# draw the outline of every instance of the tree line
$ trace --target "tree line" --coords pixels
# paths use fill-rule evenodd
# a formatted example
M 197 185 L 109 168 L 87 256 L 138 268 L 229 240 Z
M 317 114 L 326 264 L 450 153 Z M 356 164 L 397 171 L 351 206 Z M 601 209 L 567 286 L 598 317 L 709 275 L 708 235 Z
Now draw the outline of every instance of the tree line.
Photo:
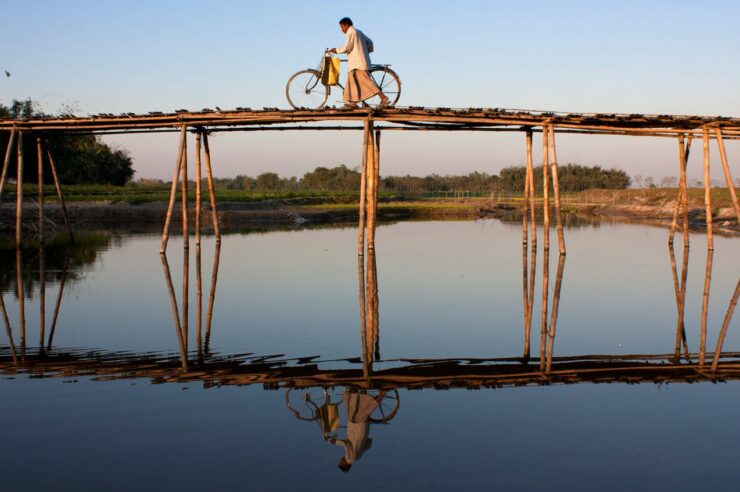
M 62 184 L 85 184 L 102 183 L 116 185 L 124 185 L 130 181 L 134 174 L 132 160 L 125 150 L 113 148 L 102 142 L 97 135 L 80 135 L 58 136 L 51 135 L 48 138 L 59 179 Z M 23 135 L 23 182 L 35 183 L 38 181 L 38 161 L 35 135 Z M 26 118 L 47 116 L 38 110 L 31 99 L 21 101 L 14 100 L 9 107 L 0 103 L 0 118 Z M 45 155 L 44 180 L 47 184 L 53 181 Z M 10 165 L 7 174 L 9 179 L 17 179 L 17 165 Z M 4 132 L 0 136 L 0 148 L 5 149 L 9 139 L 9 134 Z
M 523 190 L 526 173 L 525 166 L 503 168 L 499 175 L 476 172 L 472 172 L 466 175 L 444 175 L 432 174 L 422 177 L 408 175 L 404 176 L 389 176 L 381 177 L 379 185 L 380 191 L 389 192 L 439 192 L 460 191 L 483 192 L 519 192 Z M 254 177 L 239 175 L 233 178 L 216 179 L 216 188 L 255 191 L 324 191 L 347 192 L 357 191 L 361 184 L 361 175 L 359 171 L 351 169 L 344 164 L 332 168 L 318 167 L 300 177 L 282 177 L 273 172 L 267 172 Z M 576 192 L 592 188 L 611 189 L 624 189 L 630 186 L 630 178 L 624 171 L 613 169 L 603 169 L 597 165 L 589 167 L 575 164 L 558 166 L 559 185 L 562 192 Z M 542 166 L 534 168 L 534 178 L 536 182 L 543 182 Z

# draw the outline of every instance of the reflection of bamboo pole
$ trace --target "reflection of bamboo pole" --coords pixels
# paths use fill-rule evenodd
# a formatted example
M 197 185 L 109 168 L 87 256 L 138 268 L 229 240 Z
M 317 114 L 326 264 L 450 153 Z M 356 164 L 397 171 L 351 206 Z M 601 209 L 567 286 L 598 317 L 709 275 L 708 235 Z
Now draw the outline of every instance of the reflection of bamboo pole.
M 17 290 L 19 314 L 20 341 L 21 349 L 21 357 L 25 358 L 26 340 L 25 308 L 25 295 L 23 287 L 22 264 L 22 254 L 19 244 L 16 247 L 16 274 Z
M 554 342 L 559 306 L 562 281 L 564 270 L 565 258 L 566 258 L 565 254 L 561 254 L 559 257 L 553 296 L 553 301 L 550 320 L 550 324 L 548 336 L 547 359 L 546 372 L 550 372 L 552 368 Z
M 701 332 L 700 336 L 699 361 L 700 367 L 703 367 L 705 362 L 707 324 L 709 297 L 713 257 L 713 250 L 709 249 L 707 253 L 707 257 L 705 279 L 703 295 L 702 309 Z
M 178 182 L 181 173 L 182 159 L 183 155 L 186 151 L 185 147 L 186 131 L 186 126 L 182 125 L 180 132 L 180 139 L 177 158 L 174 170 L 173 179 L 171 186 L 170 194 L 163 232 L 161 242 L 160 253 L 164 253 L 167 247 L 170 224 L 175 202 Z
M 703 137 L 704 163 L 704 174 L 705 196 L 706 227 L 707 233 L 707 246 L 709 250 L 713 250 L 713 224 L 712 217 L 711 194 L 710 171 L 709 135 L 708 133 L 708 129 L 705 128 L 702 133 Z
M 738 202 L 729 168 L 726 152 L 722 135 L 722 131 L 720 127 L 715 128 L 716 135 L 716 139 L 721 159 L 723 170 L 728 188 L 732 201 L 738 223 L 740 225 L 740 205 Z
M 6 308 L 3 297 L 0 291 L 0 311 L 1 311 L 5 327 L 9 345 L 11 349 L 13 361 L 15 363 L 17 363 L 17 354 L 12 332 L 12 328 L 10 322 Z
M 559 249 L 560 254 L 562 255 L 566 253 L 562 220 L 560 196 L 558 175 L 556 150 L 553 125 L 549 125 L 549 142 L 550 164 L 554 193 L 555 214 Z
M 52 152 L 48 140 L 45 140 L 46 147 L 49 164 L 55 186 L 55 190 L 63 213 L 63 217 L 71 240 L 73 241 L 74 238 L 70 222 L 60 184 Z
M 188 209 L 188 172 L 187 149 L 187 136 L 183 144 L 185 149 L 182 155 L 181 178 L 181 201 L 182 223 L 183 245 L 184 248 L 189 248 L 189 232 Z
M 366 200 L 368 176 L 368 150 L 369 134 L 371 131 L 371 120 L 367 119 L 364 124 L 364 128 L 361 163 L 361 180 L 360 191 L 358 237 L 358 255 L 364 255 L 365 247 L 365 232 L 366 210 Z
M 12 155 L 12 148 L 15 140 L 16 134 L 16 129 L 17 128 L 13 127 L 10 133 L 8 144 L 6 150 L 2 171 L 0 175 L 0 196 L 1 198 L 7 173 Z
M 50 329 L 49 337 L 47 346 L 47 350 L 51 350 L 59 313 L 67 276 L 68 264 L 70 254 L 68 250 L 65 254 L 60 285 L 56 301 Z
M 532 132 L 529 128 L 525 133 L 526 149 L 526 160 L 527 164 L 525 177 L 522 213 L 522 285 L 523 307 L 524 331 L 524 348 L 523 355 L 526 359 L 530 357 L 531 319 L 529 316 L 529 291 L 528 284 L 529 280 L 527 251 L 528 253 L 528 228 L 529 200 L 530 188 L 532 152 Z
M 216 242 L 220 244 L 221 238 L 216 202 L 215 191 L 213 180 L 208 135 L 205 130 L 202 130 L 203 142 L 205 157 L 206 170 L 209 193 L 210 198 L 210 202 L 214 232 L 216 238 Z
M 369 310 L 371 314 L 371 321 L 370 325 L 371 333 L 371 339 L 372 343 L 370 349 L 375 361 L 380 361 L 379 338 L 379 302 L 377 276 L 377 266 L 375 252 L 369 250 L 367 261 L 367 285 L 369 304 Z
M 367 246 L 368 250 L 374 249 L 374 243 L 376 224 L 376 216 L 377 186 L 375 168 L 376 154 L 375 135 L 373 123 L 371 119 L 369 134 L 367 164 L 367 178 L 366 201 L 366 228 Z
M 43 352 L 45 344 L 46 335 L 45 334 L 46 318 L 45 301 L 46 293 L 45 270 L 45 247 L 42 239 L 40 244 L 39 253 L 39 337 L 39 352 Z
M 727 310 L 717 342 L 712 364 L 712 371 L 716 372 L 720 357 L 722 348 L 728 328 L 740 295 L 740 279 L 739 279 Z
M 17 175 L 16 180 L 17 184 L 16 199 L 16 246 L 19 248 L 22 236 L 21 226 L 22 220 L 23 192 L 23 132 L 19 132 L 17 147 Z
M 220 254 L 221 244 L 217 241 L 215 247 L 214 257 L 212 270 L 211 283 L 209 295 L 209 299 L 206 318 L 206 334 L 204 346 L 205 353 L 209 351 L 214 304 L 216 289 L 218 274 Z
M 166 254 L 162 253 L 161 258 L 165 279 L 167 286 L 170 299 L 172 314 L 181 357 L 182 368 L 186 370 L 187 368 L 187 353 L 183 340 L 176 298 Z
M 183 272 L 182 295 L 182 314 L 181 325 L 184 349 L 187 355 L 189 348 L 189 268 L 189 252 L 188 237 L 186 234 L 186 244 L 183 250 Z
M 201 132 L 199 131 L 196 135 L 196 148 L 195 152 L 196 156 L 196 184 L 195 225 L 195 242 L 196 246 L 200 246 L 201 236 L 201 183 L 202 179 L 201 160 Z
M 201 263 L 201 243 L 196 243 L 195 259 L 196 265 L 196 343 L 199 357 L 202 352 L 202 286 Z
M 669 254 L 671 263 L 677 309 L 677 317 L 676 340 L 674 354 L 674 362 L 677 363 L 680 356 L 680 352 L 681 344 L 683 343 L 686 359 L 690 360 L 686 336 L 684 320 L 685 307 L 686 285 L 688 267 L 689 251 L 688 247 L 683 248 L 682 270 L 680 282 L 678 277 L 674 250 L 672 245 L 669 244 Z
M 679 188 L 674 206 L 673 215 L 669 236 L 669 244 L 673 244 L 674 237 L 678 222 L 679 210 L 683 204 L 683 209 L 684 231 L 688 231 L 688 219 L 686 183 L 686 174 L 687 164 L 693 135 L 689 134 L 684 147 L 684 133 L 678 134 L 679 154 L 679 161 L 680 175 Z M 685 244 L 688 245 L 688 234 L 684 234 Z
M 371 343 L 368 339 L 368 323 L 366 309 L 367 305 L 366 301 L 365 268 L 365 260 L 364 255 L 358 255 L 358 300 L 360 317 L 361 333 L 363 372 L 363 377 L 368 378 L 371 373 L 372 358 L 370 355 L 369 347 Z

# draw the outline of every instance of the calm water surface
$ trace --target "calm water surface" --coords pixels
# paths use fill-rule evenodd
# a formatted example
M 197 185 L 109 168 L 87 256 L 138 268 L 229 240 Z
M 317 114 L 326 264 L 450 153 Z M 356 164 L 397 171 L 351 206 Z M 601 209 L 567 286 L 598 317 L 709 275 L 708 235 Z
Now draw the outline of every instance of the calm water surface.
M 696 372 L 707 256 L 704 236 L 692 234 L 685 297 L 686 342 L 693 357 L 677 372 L 662 372 L 658 365 L 671 366 L 676 338 L 676 300 L 666 230 L 638 225 L 601 223 L 568 228 L 553 354 L 553 375 L 543 373 L 539 365 L 543 260 L 539 230 L 530 361 L 522 359 L 524 342 L 521 224 L 484 220 L 473 222 L 409 222 L 378 227 L 376 254 L 358 271 L 355 228 L 337 228 L 226 235 L 219 250 L 212 237 L 204 237 L 201 255 L 202 307 L 199 337 L 196 250 L 191 240 L 188 267 L 187 323 L 183 315 L 183 238 L 172 238 L 165 265 L 158 254 L 158 236 L 100 236 L 72 252 L 49 244 L 44 255 L 46 317 L 41 350 L 39 251 L 25 250 L 20 258 L 26 329 L 23 344 L 17 288 L 15 251 L 3 252 L 1 287 L 12 331 L 0 334 L 0 490 L 376 490 L 500 490 L 575 489 L 735 490 L 740 480 L 740 386 L 729 369 L 714 381 Z M 740 239 L 715 237 L 707 322 L 709 360 L 740 273 Z M 723 352 L 740 351 L 740 314 L 730 324 Z M 555 246 L 549 262 L 549 295 L 555 289 L 558 260 Z M 605 370 L 638 361 L 652 368 L 624 372 Z M 178 316 L 173 318 L 166 268 L 170 274 Z M 53 312 L 64 276 L 64 289 L 53 333 Z M 217 281 L 212 295 L 214 259 L 218 260 Z M 677 265 L 680 279 L 682 257 L 679 243 Z M 610 359 L 587 360 L 592 355 L 610 355 Z M 641 354 L 630 363 L 624 356 Z

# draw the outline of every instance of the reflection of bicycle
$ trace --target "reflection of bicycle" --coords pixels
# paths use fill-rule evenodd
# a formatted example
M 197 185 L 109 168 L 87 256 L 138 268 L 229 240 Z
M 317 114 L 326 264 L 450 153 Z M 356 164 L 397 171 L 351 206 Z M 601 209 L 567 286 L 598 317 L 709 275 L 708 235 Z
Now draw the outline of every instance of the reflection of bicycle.
M 302 70 L 291 76 L 286 85 L 286 96 L 291 106 L 295 109 L 319 109 L 324 107 L 331 90 L 331 86 L 322 84 L 322 76 L 328 64 L 325 58 L 332 58 L 326 52 L 317 68 Z M 369 73 L 379 88 L 389 99 L 388 105 L 394 106 L 400 97 L 401 89 L 401 81 L 397 74 L 386 65 L 372 64 Z M 380 98 L 376 95 L 364 101 L 365 105 L 373 107 L 380 105 Z M 338 83 L 337 84 L 344 92 L 344 87 Z
M 285 395 L 286 405 L 296 418 L 305 421 L 317 421 L 325 438 L 336 432 L 340 427 L 339 411 L 341 400 L 339 392 L 335 402 L 333 398 L 328 388 L 313 388 L 297 390 L 290 388 Z M 385 391 L 384 395 L 379 401 L 378 405 L 373 411 L 368 420 L 371 423 L 379 423 L 386 424 L 394 418 L 400 407 L 400 400 L 397 390 Z M 364 390 L 363 393 L 373 397 L 379 396 L 382 392 L 378 390 Z

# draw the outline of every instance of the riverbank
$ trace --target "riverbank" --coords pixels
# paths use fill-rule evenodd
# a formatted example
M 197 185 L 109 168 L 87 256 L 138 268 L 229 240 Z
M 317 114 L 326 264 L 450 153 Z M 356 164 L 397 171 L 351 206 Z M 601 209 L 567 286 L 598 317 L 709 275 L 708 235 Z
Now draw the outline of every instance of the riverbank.
M 245 202 L 227 201 L 218 204 L 219 221 L 224 229 L 267 228 L 353 223 L 359 219 L 357 201 L 339 200 L 322 197 L 299 197 Z M 661 226 L 669 226 L 672 220 L 676 190 L 593 190 L 564 197 L 562 203 L 563 211 L 587 218 L 638 221 Z M 463 198 L 405 199 L 398 197 L 382 197 L 378 207 L 378 216 L 380 221 L 421 220 L 472 220 L 483 217 L 497 217 L 513 220 L 519 215 L 522 204 L 521 197 L 492 195 L 485 198 Z M 70 220 L 77 229 L 122 228 L 136 230 L 161 230 L 166 213 L 167 204 L 162 201 L 135 203 L 124 201 L 71 201 L 67 205 Z M 737 220 L 726 189 L 713 191 L 713 223 L 718 233 L 739 234 Z M 692 227 L 705 227 L 706 221 L 702 190 L 689 190 L 689 222 Z M 15 203 L 0 204 L 0 233 L 8 233 L 15 229 Z M 63 226 L 62 210 L 55 202 L 45 204 L 46 225 L 51 229 Z M 24 210 L 24 227 L 31 233 L 37 228 L 38 218 L 35 203 L 26 203 Z M 203 226 L 210 229 L 213 221 L 207 201 L 204 205 Z M 178 202 L 173 218 L 175 224 L 179 223 L 181 215 Z

